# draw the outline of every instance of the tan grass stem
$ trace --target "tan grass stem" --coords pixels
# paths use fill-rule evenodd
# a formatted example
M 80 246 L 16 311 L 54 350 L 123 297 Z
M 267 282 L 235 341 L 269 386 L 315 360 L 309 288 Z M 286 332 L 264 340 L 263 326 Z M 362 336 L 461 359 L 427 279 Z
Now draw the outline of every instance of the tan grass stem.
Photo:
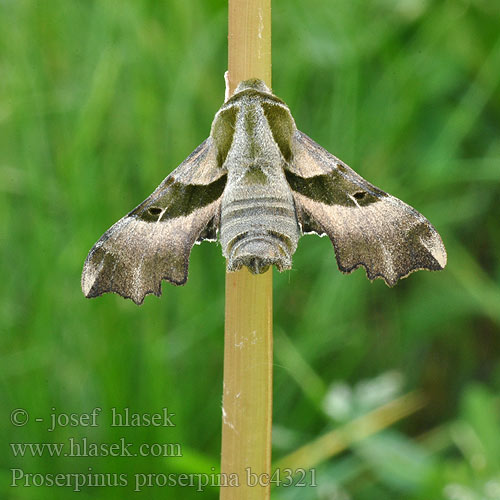
M 261 500 L 270 498 L 270 486 L 251 486 L 248 479 L 260 478 L 262 484 L 271 471 L 272 376 L 272 269 L 261 275 L 253 275 L 246 268 L 234 273 L 226 273 L 225 337 L 221 473 L 223 477 L 235 474 L 238 479 L 238 487 L 222 486 L 220 496 L 221 500 Z M 251 78 L 261 78 L 271 87 L 271 0 L 229 0 L 228 75 L 230 95 L 240 81 Z

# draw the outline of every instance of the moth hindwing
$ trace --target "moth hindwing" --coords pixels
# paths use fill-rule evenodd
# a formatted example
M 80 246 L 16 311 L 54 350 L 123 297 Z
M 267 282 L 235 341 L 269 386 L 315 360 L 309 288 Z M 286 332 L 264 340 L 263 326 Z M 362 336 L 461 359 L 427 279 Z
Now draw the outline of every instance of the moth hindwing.
M 190 251 L 195 242 L 219 237 L 229 272 L 245 266 L 255 273 L 263 273 L 271 264 L 282 270 L 290 268 L 299 237 L 304 233 L 327 234 L 332 241 L 340 270 L 347 273 L 363 265 L 370 280 L 380 277 L 390 286 L 417 269 L 440 270 L 446 265 L 446 251 L 439 235 L 429 221 L 413 208 L 369 183 L 338 159 L 297 129 L 287 105 L 273 94 L 261 80 L 241 82 L 232 98 L 228 99 L 215 116 L 209 137 L 157 187 L 151 196 L 105 232 L 91 250 L 85 262 L 82 275 L 82 290 L 88 298 L 114 291 L 141 304 L 148 293 L 161 294 L 161 283 L 164 279 L 178 285 L 186 283 Z

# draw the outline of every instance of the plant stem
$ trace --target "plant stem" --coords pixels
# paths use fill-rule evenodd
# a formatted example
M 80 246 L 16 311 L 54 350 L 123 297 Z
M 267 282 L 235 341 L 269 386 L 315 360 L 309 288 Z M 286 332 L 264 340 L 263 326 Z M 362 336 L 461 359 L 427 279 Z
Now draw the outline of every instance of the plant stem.
M 272 269 L 261 275 L 253 275 L 245 268 L 237 272 L 226 274 L 226 299 L 223 410 L 221 471 L 223 478 L 237 477 L 238 487 L 222 486 L 220 494 L 221 500 L 261 500 L 270 498 L 270 486 L 252 485 L 248 477 L 264 479 L 271 471 L 272 376 Z M 228 63 L 229 91 L 231 95 L 240 81 L 251 78 L 261 78 L 271 87 L 271 0 L 229 0 L 229 28 Z
M 251 78 L 260 78 L 271 88 L 271 0 L 229 0 L 228 51 L 228 67 L 230 87 L 231 95 L 240 81 Z
M 248 484 L 248 470 L 259 476 L 270 473 L 271 467 L 272 378 L 272 275 L 271 271 L 259 276 L 252 275 L 246 268 L 238 272 L 226 274 L 226 314 L 224 370 L 223 414 L 221 472 L 228 475 L 237 473 L 239 488 L 222 487 L 220 498 L 224 500 L 235 499 L 269 499 L 269 488 L 256 486 L 252 487 Z

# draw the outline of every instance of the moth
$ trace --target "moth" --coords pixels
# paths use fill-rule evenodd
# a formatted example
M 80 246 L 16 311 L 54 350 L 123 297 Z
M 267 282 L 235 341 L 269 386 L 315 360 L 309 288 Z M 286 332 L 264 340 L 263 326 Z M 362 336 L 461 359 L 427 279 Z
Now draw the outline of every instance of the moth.
M 141 305 L 146 294 L 161 295 L 161 281 L 166 280 L 176 285 L 183 285 L 187 280 L 189 255 L 194 244 L 203 240 L 220 241 L 228 272 L 245 266 L 254 274 L 264 273 L 272 264 L 281 271 L 291 268 L 293 255 L 301 234 L 327 235 L 333 244 L 339 269 L 346 274 L 363 265 L 369 279 L 382 278 L 391 286 L 417 269 L 440 270 L 446 266 L 447 254 L 441 238 L 429 221 L 413 208 L 368 182 L 345 164 L 298 130 L 287 105 L 273 94 L 262 80 L 252 79 L 240 83 L 233 96 L 226 101 L 214 117 L 209 137 L 157 187 L 149 197 L 105 232 L 90 251 L 84 264 L 81 283 L 84 294 L 89 298 L 113 291 Z

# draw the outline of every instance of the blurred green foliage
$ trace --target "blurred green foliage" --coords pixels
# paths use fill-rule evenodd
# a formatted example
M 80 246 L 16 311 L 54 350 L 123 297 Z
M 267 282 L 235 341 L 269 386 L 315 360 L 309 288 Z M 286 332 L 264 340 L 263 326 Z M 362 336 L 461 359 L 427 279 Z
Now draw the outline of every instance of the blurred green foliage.
M 227 14 L 225 1 L 187 0 L 5 0 L 0 3 L 0 191 L 2 272 L 0 384 L 2 408 L 1 499 L 193 498 L 193 488 L 145 488 L 137 494 L 125 487 L 84 489 L 77 494 L 69 487 L 12 487 L 12 467 L 30 473 L 79 472 L 134 473 L 212 472 L 219 463 L 223 345 L 224 263 L 219 246 L 207 243 L 193 249 L 188 285 L 179 289 L 165 283 L 163 298 L 148 297 L 141 308 L 114 295 L 85 301 L 79 286 L 81 266 L 88 250 L 106 228 L 137 204 L 208 135 L 211 119 L 223 100 L 226 63 Z M 379 281 L 370 284 L 360 269 L 347 277 L 338 272 L 330 242 L 311 236 L 301 239 L 292 271 L 275 276 L 275 458 L 279 458 L 363 411 L 356 388 L 368 382 L 370 401 L 377 401 L 377 381 L 384 372 L 397 373 L 401 383 L 392 395 L 416 389 L 426 394 L 427 407 L 389 429 L 360 442 L 317 467 L 317 488 L 276 488 L 275 499 L 387 500 L 391 499 L 500 500 L 500 267 L 497 253 L 500 246 L 500 3 L 483 0 L 273 0 L 273 88 L 290 106 L 298 127 L 374 183 L 411 204 L 428 217 L 442 235 L 448 251 L 448 269 L 439 273 L 418 272 L 391 290 Z M 181 443 L 183 458 L 135 457 L 13 457 L 9 442 L 64 442 L 71 436 L 100 442 Z M 166 407 L 175 414 L 176 427 L 112 428 L 108 424 L 111 407 L 154 413 Z M 95 428 L 66 427 L 47 432 L 50 412 L 89 412 L 96 406 L 103 408 L 102 424 Z M 15 408 L 25 408 L 32 417 L 26 427 L 11 426 L 8 414 Z M 344 412 L 329 410 L 333 395 Z M 218 498 L 215 488 L 204 491 L 203 498 Z

